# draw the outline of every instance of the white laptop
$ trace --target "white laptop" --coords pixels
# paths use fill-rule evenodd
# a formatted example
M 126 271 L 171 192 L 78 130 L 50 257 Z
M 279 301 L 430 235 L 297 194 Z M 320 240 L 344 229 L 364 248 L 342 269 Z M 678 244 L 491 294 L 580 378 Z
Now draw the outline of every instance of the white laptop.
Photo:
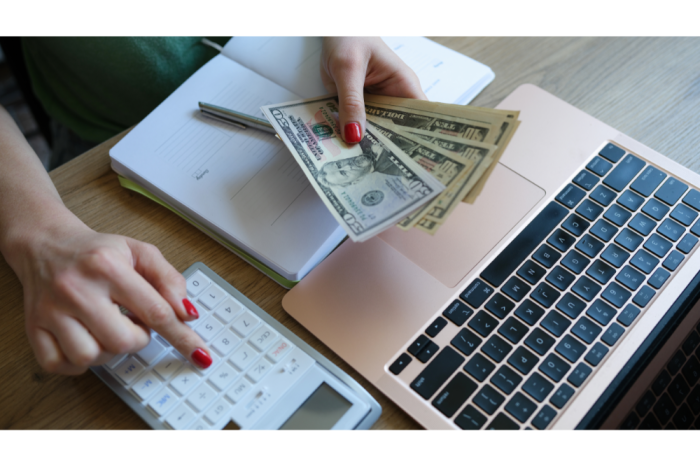
M 700 287 L 700 255 L 695 253 L 700 233 L 700 176 L 535 86 L 523 84 L 498 106 L 519 111 L 522 123 L 474 206 L 462 203 L 436 235 L 392 229 L 364 243 L 345 242 L 284 297 L 283 307 L 296 319 L 427 429 L 433 429 L 683 428 L 699 425 L 700 397 L 698 352 L 700 307 L 695 305 Z

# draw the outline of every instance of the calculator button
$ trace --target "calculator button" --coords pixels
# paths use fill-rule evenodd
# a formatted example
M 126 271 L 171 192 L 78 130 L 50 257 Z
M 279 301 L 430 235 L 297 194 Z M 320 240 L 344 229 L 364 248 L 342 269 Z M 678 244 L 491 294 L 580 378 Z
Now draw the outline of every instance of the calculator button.
M 220 287 L 215 284 L 212 284 L 199 296 L 198 301 L 208 308 L 210 310 L 214 309 L 224 298 L 227 294 Z
M 191 393 L 187 400 L 197 411 L 201 412 L 213 401 L 216 396 L 216 392 L 206 383 L 202 383 Z
M 175 355 L 175 354 L 171 352 L 161 359 L 158 363 L 154 368 L 154 371 L 159 375 L 166 381 L 184 364 L 182 360 Z
M 235 366 L 241 370 L 245 370 L 250 364 L 257 355 L 257 351 L 251 347 L 247 344 L 244 344 L 233 353 L 229 360 Z
M 223 324 L 222 324 L 213 316 L 209 316 L 202 324 L 197 327 L 195 331 L 201 336 L 204 341 L 208 342 L 223 328 Z
M 231 297 L 227 297 L 215 310 L 214 312 L 220 319 L 226 323 L 230 323 L 233 319 L 240 311 L 242 308 L 241 304 L 240 304 Z
M 200 419 L 199 419 L 188 429 L 193 430 L 208 430 L 211 428 L 207 424 Z
M 200 378 L 194 370 L 194 369 L 189 366 L 185 366 L 181 372 L 172 380 L 170 384 L 179 394 L 184 395 L 188 392 L 199 382 Z
M 208 379 L 211 384 L 220 391 L 224 391 L 237 376 L 238 375 L 238 371 L 228 364 L 222 364 L 215 370 L 209 375 Z
M 234 403 L 239 402 L 244 395 L 252 388 L 252 384 L 244 378 L 241 378 L 230 388 L 226 394 L 226 397 Z
M 151 339 L 148 345 L 144 348 L 138 352 L 136 354 L 148 365 L 152 364 L 162 353 L 166 348 L 152 335 Z
M 219 398 L 205 414 L 205 419 L 212 424 L 217 423 L 231 408 L 231 404 L 226 401 L 225 398 Z
M 148 405 L 159 417 L 163 415 L 173 407 L 179 402 L 179 397 L 170 389 L 166 387 L 161 390 L 156 396 L 152 398 Z
M 174 429 L 183 429 L 195 418 L 195 414 L 190 408 L 183 404 L 182 404 L 171 413 L 165 420 L 168 425 Z
M 230 330 L 227 330 L 222 333 L 218 335 L 216 339 L 212 342 L 212 346 L 224 356 L 227 356 L 231 351 L 234 348 L 239 344 L 241 340 Z
M 250 334 L 260 321 L 254 315 L 247 311 L 243 315 L 236 319 L 232 325 L 233 329 L 242 336 L 246 336 Z
M 255 383 L 259 382 L 268 372 L 271 368 L 272 364 L 264 358 L 261 358 L 253 364 L 247 374 L 247 377 L 251 379 Z
M 143 365 L 135 358 L 132 356 L 130 356 L 116 367 L 114 370 L 115 375 L 120 378 L 122 382 L 127 385 L 137 378 L 145 369 Z
M 149 372 L 144 375 L 133 385 L 132 389 L 141 400 L 146 400 L 154 393 L 159 389 L 162 383 L 158 377 L 153 374 Z
M 263 351 L 267 349 L 275 339 L 277 337 L 277 333 L 275 332 L 268 326 L 263 324 L 250 338 L 250 342 L 253 346 L 261 351 Z
M 283 358 L 290 352 L 293 347 L 291 343 L 283 339 L 284 340 L 279 340 L 276 344 L 271 347 L 267 354 L 268 358 L 275 363 L 279 362 Z
M 193 297 L 197 297 L 202 291 L 208 287 L 211 282 L 202 272 L 198 270 L 192 275 L 187 279 L 186 283 L 187 289 L 187 293 Z
M 104 365 L 110 369 L 113 369 L 127 356 L 124 354 L 120 354 L 115 356 L 110 360 Z

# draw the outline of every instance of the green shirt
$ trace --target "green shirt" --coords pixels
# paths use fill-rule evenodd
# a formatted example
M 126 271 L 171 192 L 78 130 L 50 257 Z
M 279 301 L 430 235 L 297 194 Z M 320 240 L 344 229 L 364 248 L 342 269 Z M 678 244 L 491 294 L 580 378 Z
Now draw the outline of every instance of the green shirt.
M 99 143 L 138 123 L 200 67 L 217 54 L 216 50 L 201 43 L 200 38 L 180 37 L 102 37 L 98 38 L 76 37 L 42 38 L 23 38 L 25 60 L 35 93 L 49 115 L 72 130 L 84 140 Z M 223 46 L 228 38 L 211 39 Z

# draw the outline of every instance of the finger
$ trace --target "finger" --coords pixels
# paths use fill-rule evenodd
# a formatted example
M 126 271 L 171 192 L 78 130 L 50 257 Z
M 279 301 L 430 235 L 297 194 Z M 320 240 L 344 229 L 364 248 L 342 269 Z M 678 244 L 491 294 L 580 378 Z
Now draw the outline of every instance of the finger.
M 180 319 L 184 321 L 196 320 L 199 316 L 197 310 L 187 298 L 186 291 L 186 282 L 184 278 L 163 256 L 157 247 L 150 244 L 127 238 L 127 243 L 132 251 L 135 262 L 134 269 L 150 283 L 170 305 Z
M 80 319 L 89 332 L 93 335 L 103 350 L 116 355 L 136 352 L 145 347 L 150 342 L 150 332 L 121 313 L 117 305 L 106 299 L 92 298 L 93 305 L 89 312 L 85 312 L 80 315 Z
M 64 314 L 57 315 L 51 325 L 51 330 L 68 362 L 84 371 L 90 366 L 95 364 L 95 361 L 101 356 L 102 350 L 92 334 L 84 327 L 82 323 L 70 316 Z
M 368 60 L 363 54 L 355 54 L 348 52 L 348 54 L 334 61 L 330 66 L 330 73 L 337 89 L 339 102 L 339 114 L 340 126 L 343 132 L 343 139 L 348 143 L 358 143 L 362 139 L 365 128 L 366 118 L 363 94 Z
M 58 343 L 52 334 L 46 330 L 38 327 L 26 329 L 30 345 L 40 366 L 48 372 L 66 375 L 76 375 L 85 371 L 82 368 L 80 370 L 68 362 L 62 352 Z

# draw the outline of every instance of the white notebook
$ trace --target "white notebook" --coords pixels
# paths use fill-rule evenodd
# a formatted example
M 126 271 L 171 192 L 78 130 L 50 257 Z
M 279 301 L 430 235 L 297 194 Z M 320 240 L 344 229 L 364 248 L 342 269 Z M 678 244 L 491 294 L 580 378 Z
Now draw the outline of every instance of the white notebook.
M 198 107 L 199 100 L 264 118 L 259 106 L 327 94 L 319 75 L 321 38 L 232 38 L 220 54 L 205 64 L 115 146 L 110 151 L 113 169 L 124 178 L 121 184 L 161 202 L 286 287 L 291 287 L 333 250 L 346 235 L 315 192 L 285 145 L 267 132 L 243 130 L 201 116 Z M 490 68 L 424 38 L 390 38 L 385 40 L 416 71 L 429 99 L 453 103 L 469 100 L 494 78 Z

